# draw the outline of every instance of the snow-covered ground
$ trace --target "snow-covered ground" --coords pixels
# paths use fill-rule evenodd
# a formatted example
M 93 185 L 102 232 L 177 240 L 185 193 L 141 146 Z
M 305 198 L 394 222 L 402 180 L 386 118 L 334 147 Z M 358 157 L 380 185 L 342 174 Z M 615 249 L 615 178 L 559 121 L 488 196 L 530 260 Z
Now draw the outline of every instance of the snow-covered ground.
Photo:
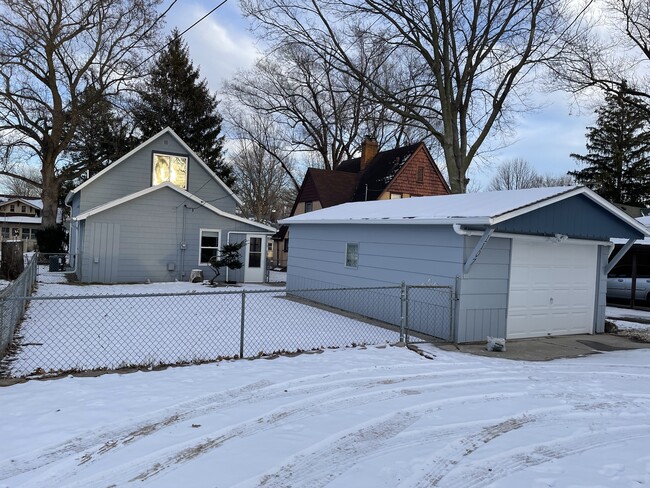
M 35 297 L 113 295 L 147 295 L 127 298 L 32 300 L 20 330 L 20 347 L 17 354 L 0 364 L 11 376 L 24 376 L 35 373 L 158 365 L 207 361 L 239 355 L 242 317 L 241 294 L 205 294 L 216 292 L 239 292 L 244 288 L 236 286 L 212 288 L 186 282 L 122 285 L 73 285 L 66 283 L 63 274 L 40 273 Z M 284 298 L 284 288 L 259 285 L 245 285 L 246 290 L 268 292 L 247 294 L 245 304 L 244 357 L 283 351 L 289 352 L 327 347 L 346 347 L 358 344 L 378 344 L 398 341 L 399 333 L 375 326 Z
M 0 451 L 0 487 L 104 487 L 108 486 L 203 487 L 503 487 L 629 487 L 650 485 L 650 350 L 612 352 L 575 359 L 531 363 L 473 356 L 429 348 L 435 357 L 429 360 L 402 347 L 334 350 L 275 360 L 233 361 L 148 372 L 29 382 L 0 389 L 2 420 Z
M 613 307 L 609 305 L 606 309 L 606 314 L 607 318 L 616 324 L 621 329 L 650 330 L 650 311 Z

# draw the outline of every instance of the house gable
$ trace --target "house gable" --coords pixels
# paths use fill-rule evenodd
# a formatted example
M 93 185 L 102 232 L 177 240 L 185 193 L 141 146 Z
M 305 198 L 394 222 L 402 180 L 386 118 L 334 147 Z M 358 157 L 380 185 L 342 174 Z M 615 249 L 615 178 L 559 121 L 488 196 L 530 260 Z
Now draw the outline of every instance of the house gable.
M 79 194 L 78 211 L 82 212 L 152 186 L 153 180 L 153 153 L 179 156 L 187 158 L 187 191 L 208 202 L 218 202 L 219 207 L 229 213 L 234 213 L 240 201 L 227 187 L 170 128 L 162 131 L 72 191 L 65 200 L 68 204 L 72 203 L 78 193 Z
M 441 173 L 423 143 L 416 150 L 386 187 L 378 199 L 389 199 L 392 194 L 398 194 L 404 196 L 424 196 L 443 195 L 451 193 L 450 189 Z
M 618 217 L 585 195 L 581 194 L 542 207 L 498 223 L 494 227 L 499 232 L 542 235 L 552 236 L 559 233 L 573 238 L 598 240 L 607 241 L 613 236 L 639 239 L 644 237 L 642 233 L 624 222 Z M 599 222 L 596 227 L 593 222 Z

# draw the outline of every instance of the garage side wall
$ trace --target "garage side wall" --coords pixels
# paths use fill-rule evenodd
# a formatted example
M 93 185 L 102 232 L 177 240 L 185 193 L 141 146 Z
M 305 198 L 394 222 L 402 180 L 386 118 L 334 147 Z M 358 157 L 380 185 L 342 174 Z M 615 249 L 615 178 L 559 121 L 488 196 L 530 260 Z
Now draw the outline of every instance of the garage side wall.
M 506 323 L 508 304 L 509 278 L 511 246 L 511 239 L 492 237 L 487 242 L 467 275 L 463 277 L 459 292 L 458 315 L 456 337 L 456 342 L 462 343 L 466 342 L 485 341 L 487 336 L 500 337 L 506 337 Z M 466 236 L 464 246 L 464 258 L 466 261 L 481 237 Z
M 462 270 L 463 238 L 453 232 L 451 226 L 385 225 L 332 225 L 307 224 L 291 226 L 287 279 L 287 290 L 323 288 L 347 288 L 389 286 L 397 286 L 403 281 L 412 285 L 442 285 L 454 287 L 456 278 Z M 351 290 L 347 292 L 310 292 L 306 298 L 338 308 L 350 311 L 398 325 L 400 321 L 399 288 L 394 290 L 365 292 Z M 358 267 L 345 267 L 346 247 L 347 243 L 358 244 Z

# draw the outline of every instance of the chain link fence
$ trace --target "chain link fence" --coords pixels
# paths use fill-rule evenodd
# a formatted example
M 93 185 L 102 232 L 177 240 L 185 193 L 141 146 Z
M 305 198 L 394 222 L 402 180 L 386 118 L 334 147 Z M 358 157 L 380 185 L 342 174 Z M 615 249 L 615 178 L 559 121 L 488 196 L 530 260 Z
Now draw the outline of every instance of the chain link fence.
M 6 297 L 4 306 L 23 308 L 26 301 L 29 305 L 23 323 L 18 327 L 11 352 L 0 363 L 0 376 L 15 377 L 61 372 L 196 363 L 232 358 L 250 358 L 279 353 L 290 353 L 314 350 L 394 343 L 410 338 L 420 340 L 430 331 L 451 329 L 451 316 L 447 317 L 435 306 L 427 317 L 425 300 L 440 295 L 440 289 L 430 290 L 431 296 L 417 295 L 403 285 L 387 287 L 304 289 L 299 290 L 267 289 L 178 293 Z M 433 325 L 430 320 L 444 320 L 445 324 Z M 427 287 L 418 287 L 418 294 L 424 294 Z M 407 310 L 414 322 L 409 326 Z M 405 300 L 410 296 L 413 301 L 407 305 Z M 85 288 L 69 286 L 72 291 Z M 441 296 L 446 300 L 448 287 Z
M 33 290 L 37 274 L 37 259 L 36 255 L 32 255 L 29 259 L 23 271 L 18 278 L 8 285 L 0 294 L 0 358 L 4 357 L 13 339 L 17 324 L 22 320 L 29 297 Z

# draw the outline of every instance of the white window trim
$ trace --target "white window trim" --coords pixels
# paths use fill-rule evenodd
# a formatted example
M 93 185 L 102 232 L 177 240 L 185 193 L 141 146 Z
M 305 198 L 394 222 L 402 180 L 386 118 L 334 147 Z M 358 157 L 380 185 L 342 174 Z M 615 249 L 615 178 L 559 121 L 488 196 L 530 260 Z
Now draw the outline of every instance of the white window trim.
M 350 269 L 358 269 L 359 259 L 359 243 L 356 243 L 352 242 L 350 243 L 346 243 L 346 246 L 344 260 L 344 267 Z M 357 262 L 355 266 L 350 266 L 347 264 L 348 260 L 348 254 L 349 246 L 353 245 L 357 246 Z
M 201 262 L 201 251 L 204 247 L 201 245 L 202 241 L 202 236 L 204 232 L 215 232 L 218 234 L 217 253 L 217 257 L 219 254 L 219 248 L 222 246 L 221 231 L 220 229 L 200 228 L 198 247 L 198 262 L 199 266 L 206 266 L 210 265 L 206 262 Z M 210 247 L 206 247 L 206 249 L 213 249 Z

